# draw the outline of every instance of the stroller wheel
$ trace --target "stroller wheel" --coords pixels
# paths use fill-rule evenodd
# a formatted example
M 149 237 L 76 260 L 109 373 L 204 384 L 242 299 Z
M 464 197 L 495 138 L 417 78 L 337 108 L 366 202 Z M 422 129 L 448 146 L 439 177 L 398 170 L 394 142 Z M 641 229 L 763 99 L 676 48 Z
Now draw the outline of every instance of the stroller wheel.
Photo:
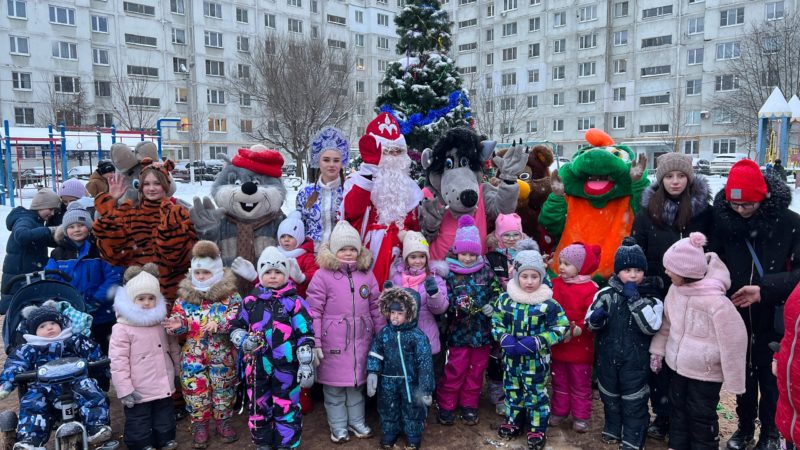
M 0 433 L 6 433 L 11 431 L 15 431 L 18 423 L 18 418 L 16 413 L 10 409 L 6 411 L 0 412 Z

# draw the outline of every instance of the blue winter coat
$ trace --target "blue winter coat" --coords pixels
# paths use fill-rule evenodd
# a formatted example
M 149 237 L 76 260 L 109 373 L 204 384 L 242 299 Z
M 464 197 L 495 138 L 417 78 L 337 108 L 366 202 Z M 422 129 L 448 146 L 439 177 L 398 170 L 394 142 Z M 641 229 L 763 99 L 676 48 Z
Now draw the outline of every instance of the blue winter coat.
M 475 348 L 491 344 L 493 340 L 491 335 L 492 319 L 480 310 L 486 304 L 494 305 L 503 291 L 499 280 L 490 266 L 486 264 L 477 272 L 470 274 L 459 274 L 452 271 L 445 278 L 450 305 L 447 314 L 448 346 L 453 347 L 470 347 Z
M 92 315 L 94 324 L 106 324 L 115 322 L 115 314 L 113 310 L 113 292 L 109 292 L 112 287 L 121 285 L 123 268 L 111 265 L 101 258 L 100 253 L 93 236 L 88 239 L 79 247 L 66 236 L 59 238 L 59 246 L 53 251 L 45 269 L 56 269 L 64 272 L 72 278 L 70 284 L 83 294 L 87 309 L 86 311 Z
M 21 206 L 12 210 L 6 219 L 6 225 L 11 234 L 6 245 L 6 256 L 3 263 L 2 286 L 5 287 L 9 280 L 16 275 L 43 270 L 48 260 L 48 247 L 54 247 L 55 243 L 50 230 L 45 224 L 44 220 L 40 218 L 37 211 L 29 210 Z M 9 293 L 13 294 L 20 286 L 18 283 Z M 0 312 L 5 313 L 5 308 Z
M 340 181 L 336 181 L 325 185 L 320 181 L 304 187 L 296 196 L 296 209 L 300 211 L 305 229 L 305 234 L 313 240 L 317 246 L 328 240 L 330 234 L 337 221 L 337 214 L 342 204 L 343 190 Z M 310 208 L 306 208 L 307 200 L 316 192 L 317 198 Z

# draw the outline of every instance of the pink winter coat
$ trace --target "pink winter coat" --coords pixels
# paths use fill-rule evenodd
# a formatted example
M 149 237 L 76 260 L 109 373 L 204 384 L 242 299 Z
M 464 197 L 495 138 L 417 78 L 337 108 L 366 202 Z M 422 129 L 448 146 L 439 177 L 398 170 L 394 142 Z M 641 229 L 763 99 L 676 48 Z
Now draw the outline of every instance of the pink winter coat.
M 134 304 L 127 294 L 124 288 L 118 288 L 115 293 L 114 308 L 117 314 L 117 322 L 112 329 L 109 350 L 111 365 L 112 380 L 117 395 L 120 399 L 136 391 L 141 397 L 135 403 L 143 403 L 171 396 L 175 391 L 174 379 L 179 361 L 180 348 L 175 337 L 168 337 L 162 323 L 167 314 L 166 305 L 163 297 L 159 296 L 155 308 L 146 310 Z
M 449 305 L 446 284 L 443 278 L 448 274 L 449 268 L 446 263 L 437 261 L 429 264 L 431 274 L 435 279 L 439 292 L 433 297 L 429 297 L 424 286 L 424 280 L 413 289 L 420 295 L 420 301 L 418 319 L 418 326 L 428 338 L 431 347 L 432 355 L 440 352 L 439 330 L 434 315 L 441 314 L 447 311 Z M 424 271 L 417 271 L 407 268 L 402 260 L 393 265 L 390 279 L 394 286 L 401 287 L 409 287 L 403 281 L 403 274 L 414 276 L 424 274 Z
M 320 268 L 313 277 L 306 291 L 307 295 L 306 299 L 311 308 L 315 335 L 315 346 L 322 349 L 324 354 L 317 371 L 316 379 L 320 384 L 342 387 L 358 386 L 366 383 L 366 371 L 367 355 L 374 336 L 385 324 L 385 320 L 380 311 L 378 299 L 380 292 L 375 278 L 370 270 L 371 252 L 362 247 L 356 262 L 351 264 L 340 263 L 330 249 L 326 242 L 320 247 L 317 257 L 317 262 Z
M 747 334 L 743 320 L 734 306 L 725 294 L 730 285 L 730 275 L 728 269 L 715 253 L 706 253 L 708 268 L 705 278 L 697 282 L 681 286 L 671 285 L 664 302 L 664 316 L 661 328 L 651 341 L 650 354 L 664 357 L 669 367 L 684 377 L 701 381 L 722 382 L 725 390 L 733 394 L 745 393 L 745 378 Z

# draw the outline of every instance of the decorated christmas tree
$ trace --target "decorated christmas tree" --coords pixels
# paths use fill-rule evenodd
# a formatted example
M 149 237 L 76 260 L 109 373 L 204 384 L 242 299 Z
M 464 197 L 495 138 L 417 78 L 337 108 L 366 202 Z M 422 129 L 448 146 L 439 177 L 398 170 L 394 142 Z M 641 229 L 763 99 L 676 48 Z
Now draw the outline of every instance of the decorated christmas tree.
M 396 48 L 401 58 L 388 66 L 382 85 L 388 90 L 375 101 L 379 110 L 391 112 L 400 123 L 410 150 L 418 152 L 433 145 L 438 137 L 450 128 L 471 125 L 470 110 L 466 93 L 462 91 L 462 80 L 453 60 L 447 56 L 451 43 L 449 14 L 442 10 L 439 0 L 407 0 L 402 10 L 395 18 L 396 29 L 400 39 Z

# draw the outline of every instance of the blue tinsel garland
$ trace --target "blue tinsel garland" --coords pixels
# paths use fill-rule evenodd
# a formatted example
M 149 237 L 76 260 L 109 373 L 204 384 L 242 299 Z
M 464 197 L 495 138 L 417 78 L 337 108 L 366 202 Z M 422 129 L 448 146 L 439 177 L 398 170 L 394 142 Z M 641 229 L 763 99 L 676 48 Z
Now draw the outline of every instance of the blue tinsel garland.
M 447 106 L 437 109 L 429 111 L 428 114 L 423 117 L 422 113 L 414 113 L 405 121 L 399 120 L 393 108 L 387 104 L 381 107 L 379 111 L 391 114 L 400 125 L 401 133 L 405 135 L 411 133 L 414 128 L 427 125 L 437 121 L 459 106 L 459 102 L 463 104 L 465 108 L 469 108 L 470 104 L 466 95 L 461 91 L 455 91 L 449 95 L 449 101 Z M 470 120 L 471 114 L 467 111 L 464 118 Z

